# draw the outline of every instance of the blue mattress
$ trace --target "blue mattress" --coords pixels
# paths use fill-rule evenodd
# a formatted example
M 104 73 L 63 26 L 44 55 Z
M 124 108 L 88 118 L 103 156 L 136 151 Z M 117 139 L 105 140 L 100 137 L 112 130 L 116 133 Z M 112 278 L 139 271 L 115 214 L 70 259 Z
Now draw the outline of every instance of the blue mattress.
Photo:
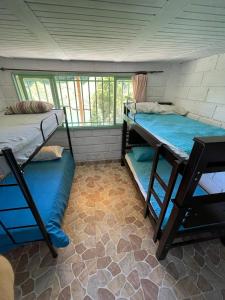
M 65 150 L 61 159 L 47 162 L 34 162 L 29 164 L 25 169 L 25 178 L 37 208 L 49 234 L 53 245 L 56 247 L 66 247 L 69 243 L 69 239 L 68 237 L 61 228 L 61 225 L 65 209 L 68 201 L 73 178 L 75 165 L 72 157 L 69 151 Z M 0 219 L 6 227 L 11 227 L 31 225 L 37 224 L 29 208 L 24 210 L 17 210 L 4 212 L 0 212 Z M 0 187 L 0 209 L 4 209 L 28 206 L 19 188 L 17 187 Z M 38 227 L 30 227 L 32 228 L 14 229 L 10 230 L 10 232 L 18 244 L 33 240 L 43 239 L 42 235 Z M 9 250 L 15 246 L 4 232 L 1 226 L 0 229 L 0 252 L 2 253 Z M 15 183 L 15 180 L 13 176 L 9 175 L 0 183 Z
M 213 136 L 221 136 L 225 135 L 225 129 L 220 128 L 215 126 L 206 124 L 183 116 L 172 114 L 167 115 L 157 114 L 151 114 L 137 113 L 135 116 L 135 122 L 137 123 L 149 132 L 154 135 L 160 137 L 176 148 L 180 151 L 184 152 L 189 155 L 192 149 L 194 141 L 193 140 L 194 137 Z
M 134 171 L 139 182 L 146 195 L 148 191 L 151 170 L 152 168 L 152 161 L 148 161 L 140 162 L 136 161 L 133 153 L 131 150 L 127 155 L 132 165 L 133 171 Z M 167 185 L 168 184 L 170 173 L 171 175 L 171 166 L 165 159 L 160 159 L 157 168 L 157 172 Z M 161 186 L 155 178 L 154 185 L 154 189 L 162 202 L 163 202 L 165 196 L 165 192 Z M 158 218 L 159 217 L 161 209 L 153 195 L 151 195 L 150 202 Z M 162 230 L 165 226 L 170 216 L 173 206 L 172 200 L 170 201 L 162 226 Z M 181 181 L 182 177 L 183 176 L 179 175 L 176 182 L 172 195 L 171 199 L 174 199 Z M 207 194 L 199 185 L 195 191 L 194 196 Z M 180 229 L 184 229 L 182 226 Z

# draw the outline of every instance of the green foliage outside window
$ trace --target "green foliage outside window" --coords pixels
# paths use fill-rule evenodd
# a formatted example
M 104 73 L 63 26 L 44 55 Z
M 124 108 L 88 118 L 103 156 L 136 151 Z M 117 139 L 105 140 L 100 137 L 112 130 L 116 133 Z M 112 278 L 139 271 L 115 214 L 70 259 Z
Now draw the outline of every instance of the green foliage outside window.
M 132 98 L 132 85 L 130 77 L 102 76 L 96 76 L 94 75 L 88 76 L 72 74 L 49 75 L 41 74 L 14 74 L 14 80 L 19 96 L 21 100 L 28 100 L 46 101 L 54 104 L 55 108 L 67 107 L 70 126 L 113 126 L 122 123 L 123 109 L 123 103 L 127 101 L 128 98 Z

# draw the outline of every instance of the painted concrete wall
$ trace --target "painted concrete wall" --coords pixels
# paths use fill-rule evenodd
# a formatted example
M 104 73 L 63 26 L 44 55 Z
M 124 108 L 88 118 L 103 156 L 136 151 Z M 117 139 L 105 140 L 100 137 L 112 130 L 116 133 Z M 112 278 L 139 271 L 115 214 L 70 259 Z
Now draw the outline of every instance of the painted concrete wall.
M 171 74 L 171 82 L 168 81 L 167 87 L 165 93 L 165 98 L 175 101 L 179 105 L 186 108 L 190 112 L 190 116 L 205 122 L 214 124 L 225 128 L 225 54 L 221 54 L 187 62 L 176 65 Z
M 4 98 L 3 93 L 1 86 L 0 87 L 0 113 L 3 109 L 4 111 L 5 106 L 6 108 L 6 103 Z
M 190 112 L 189 117 L 211 124 L 225 128 L 225 54 L 221 54 L 187 62 L 175 65 L 171 74 L 171 78 L 168 82 L 165 94 L 165 98 L 174 102 L 175 101 L 177 105 L 184 107 Z M 203 177 L 202 181 L 209 191 L 216 192 L 225 191 L 225 173 L 214 173 Z

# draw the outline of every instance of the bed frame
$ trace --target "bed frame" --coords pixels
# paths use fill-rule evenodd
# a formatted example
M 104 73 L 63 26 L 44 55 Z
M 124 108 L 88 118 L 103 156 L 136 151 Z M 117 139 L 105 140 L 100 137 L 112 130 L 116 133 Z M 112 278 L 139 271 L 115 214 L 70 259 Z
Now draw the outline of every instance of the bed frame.
M 20 210 L 29 209 L 34 217 L 36 223 L 35 225 L 31 225 L 12 227 L 6 227 L 0 219 L 0 224 L 2 228 L 13 244 L 19 245 L 41 240 L 31 240 L 23 242 L 16 242 L 16 241 L 10 232 L 10 230 L 15 229 L 24 228 L 39 227 L 40 232 L 42 233 L 43 239 L 46 243 L 53 257 L 57 257 L 57 253 L 52 244 L 51 240 L 36 206 L 31 193 L 23 175 L 24 169 L 29 163 L 32 159 L 54 134 L 59 125 L 57 114 L 55 114 L 55 119 L 57 126 L 56 128 L 50 135 L 46 136 L 43 127 L 44 123 L 48 117 L 43 119 L 40 124 L 40 128 L 43 140 L 42 144 L 36 148 L 34 152 L 30 156 L 24 163 L 20 164 L 17 162 L 11 148 L 4 148 L 0 156 L 4 156 L 7 163 L 10 169 L 16 180 L 16 183 L 10 184 L 0 184 L 0 187 L 19 186 L 20 189 L 27 203 L 27 206 L 20 207 L 1 210 L 0 209 L 0 213 L 5 211 Z M 72 146 L 66 110 L 66 107 L 63 108 L 65 119 L 66 130 L 69 148 L 70 152 L 73 158 Z
M 208 194 L 201 196 L 193 196 L 194 192 L 201 178 L 202 174 L 225 171 L 225 136 L 215 137 L 198 137 L 194 138 L 194 144 L 188 160 L 181 157 L 160 141 L 153 135 L 143 128 L 133 120 L 129 118 L 127 104 L 124 107 L 124 116 L 122 136 L 121 165 L 125 165 L 129 168 L 124 155 L 134 146 L 149 145 L 155 149 L 155 154 L 151 171 L 147 196 L 144 213 L 146 218 L 148 215 L 154 229 L 154 234 L 153 238 L 154 242 L 158 242 L 158 247 L 156 253 L 156 257 L 160 260 L 165 258 L 170 248 L 200 241 L 218 238 L 225 244 L 225 192 L 212 194 Z M 170 163 L 172 168 L 168 184 L 166 184 L 157 172 L 157 167 L 160 155 Z M 156 179 L 165 192 L 164 202 L 162 202 L 156 193 L 153 186 Z M 165 228 L 162 229 L 162 225 L 170 200 L 174 205 Z M 180 173 L 183 176 L 175 198 L 171 199 L 172 194 L 177 177 Z M 161 209 L 158 218 L 150 202 L 151 195 L 153 195 Z

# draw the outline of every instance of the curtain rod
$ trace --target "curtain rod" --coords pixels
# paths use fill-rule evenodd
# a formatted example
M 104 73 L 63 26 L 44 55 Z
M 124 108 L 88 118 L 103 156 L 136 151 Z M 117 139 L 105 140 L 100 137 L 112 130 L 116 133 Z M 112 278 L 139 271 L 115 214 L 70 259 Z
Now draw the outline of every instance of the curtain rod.
M 59 70 L 61 71 L 56 70 L 52 70 L 34 69 L 29 69 L 13 68 L 9 68 L 1 67 L 0 70 L 3 71 L 28 71 L 45 72 L 69 72 L 86 73 L 92 73 L 109 74 L 118 73 L 120 74 L 125 73 L 123 74 L 135 73 L 139 74 L 146 73 L 152 73 L 150 74 L 157 73 L 162 73 L 165 71 L 130 71 L 124 72 L 126 71 L 118 72 L 119 71 L 115 72 L 97 71 L 98 72 L 92 71 L 94 72 L 86 71 L 67 71 Z

